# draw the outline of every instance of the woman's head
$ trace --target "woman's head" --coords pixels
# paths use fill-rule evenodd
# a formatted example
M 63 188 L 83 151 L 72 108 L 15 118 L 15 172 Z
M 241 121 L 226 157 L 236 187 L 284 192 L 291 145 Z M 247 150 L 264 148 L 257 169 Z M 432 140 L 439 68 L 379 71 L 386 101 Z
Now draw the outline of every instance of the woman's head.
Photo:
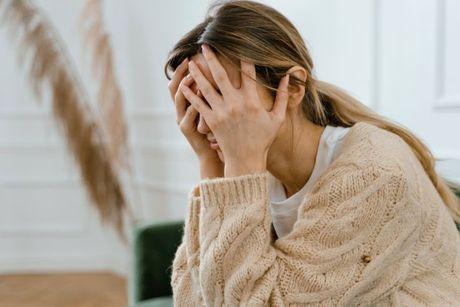
M 228 1 L 217 2 L 209 8 L 205 20 L 184 36 L 174 47 L 165 66 L 165 74 L 170 80 L 169 71 L 174 70 L 187 57 L 196 61 L 209 80 L 215 85 L 211 74 L 201 53 L 201 44 L 206 43 L 215 51 L 235 87 L 239 86 L 240 68 L 240 59 L 254 64 L 256 68 L 258 93 L 266 109 L 271 110 L 278 86 L 281 79 L 286 73 L 290 74 L 290 98 L 286 117 L 294 128 L 295 121 L 307 119 L 319 125 L 325 125 L 324 113 L 320 106 L 313 107 L 306 107 L 309 96 L 305 94 L 313 84 L 312 70 L 313 64 L 306 47 L 299 33 L 288 19 L 275 10 L 262 4 L 250 1 Z M 198 130 L 212 138 L 212 133 L 201 116 L 198 123 Z M 310 110 L 319 110 L 319 116 Z M 313 99 L 310 104 L 319 102 Z
M 215 3 L 209 7 L 205 20 L 185 35 L 174 47 L 170 53 L 165 68 L 165 74 L 170 80 L 169 71 L 175 70 L 185 57 L 191 58 L 200 54 L 201 46 L 204 43 L 208 44 L 218 55 L 222 59 L 226 59 L 228 63 L 233 63 L 234 71 L 239 71 L 239 61 L 244 60 L 254 64 L 256 68 L 257 80 L 261 86 L 265 87 L 274 100 L 279 82 L 286 73 L 290 73 L 291 94 L 295 93 L 296 89 L 302 91 L 302 114 L 315 124 L 324 125 L 329 122 L 326 118 L 325 110 L 319 103 L 317 91 L 313 89 L 315 80 L 312 74 L 313 63 L 305 44 L 300 34 L 291 22 L 279 12 L 268 6 L 252 1 L 223 1 Z
M 315 81 L 312 73 L 313 63 L 305 44 L 300 34 L 289 20 L 280 13 L 272 8 L 254 1 L 220 1 L 210 6 L 204 21 L 186 34 L 174 47 L 170 53 L 165 68 L 165 75 L 170 79 L 169 71 L 174 71 L 184 58 L 192 59 L 199 63 L 200 68 L 214 85 L 211 74 L 201 53 L 201 46 L 204 42 L 213 49 L 224 66 L 230 79 L 234 82 L 234 86 L 238 85 L 240 73 L 240 59 L 255 64 L 258 86 L 258 94 L 267 110 L 271 109 L 280 80 L 286 73 L 290 74 L 290 97 L 286 117 L 291 129 L 279 129 L 292 135 L 288 140 L 281 139 L 290 143 L 292 149 L 294 129 L 298 121 L 305 121 L 322 126 L 332 122 L 326 118 L 327 111 L 320 102 L 319 94 L 315 87 Z M 198 122 L 198 130 L 212 138 L 212 133 L 201 116 Z
M 239 66 L 224 57 L 217 55 L 219 61 L 224 68 L 231 83 L 234 88 L 241 88 L 242 74 Z M 200 70 L 213 87 L 219 92 L 220 91 L 205 58 L 200 52 L 188 58 L 198 65 Z M 268 111 L 272 110 L 274 103 L 274 99 L 271 94 L 271 90 L 258 83 L 256 87 L 260 104 Z M 207 139 L 211 140 L 215 139 L 213 133 L 202 116 L 198 116 L 197 131 L 202 134 L 206 135 Z M 195 81 L 190 87 L 199 96 L 206 102 L 206 98 L 201 94 Z M 299 93 L 291 99 L 291 105 L 295 101 L 298 103 L 302 98 L 303 94 Z M 224 162 L 224 157 L 219 147 L 217 152 L 222 162 Z M 301 72 L 302 68 L 296 68 Z M 293 72 L 293 74 L 300 74 L 297 72 Z
M 434 170 L 434 158 L 427 146 L 407 129 L 381 116 L 338 87 L 326 82 L 318 80 L 313 75 L 313 63 L 308 50 L 299 32 L 287 18 L 273 8 L 257 2 L 245 0 L 218 1 L 210 6 L 204 20 L 180 39 L 170 52 L 165 67 L 166 77 L 170 80 L 169 72 L 174 71 L 185 58 L 190 58 L 204 64 L 200 50 L 203 43 L 211 47 L 223 64 L 232 82 L 238 83 L 239 64 L 241 60 L 255 64 L 260 93 L 264 95 L 267 108 L 271 107 L 270 102 L 274 100 L 280 80 L 286 73 L 290 74 L 289 83 L 290 98 L 285 118 L 291 122 L 291 127 L 295 127 L 295 121 L 302 120 L 322 127 L 327 125 L 349 127 L 360 121 L 369 123 L 394 133 L 401 137 L 411 148 L 420 161 L 431 180 L 450 209 L 455 212 L 454 216 L 460 223 L 460 213 L 456 197 Z M 207 134 L 212 135 L 200 118 L 199 128 Z M 212 81 L 209 70 L 202 65 L 201 68 Z M 295 129 L 291 128 L 290 135 L 294 134 Z M 290 137 L 291 147 L 293 137 Z

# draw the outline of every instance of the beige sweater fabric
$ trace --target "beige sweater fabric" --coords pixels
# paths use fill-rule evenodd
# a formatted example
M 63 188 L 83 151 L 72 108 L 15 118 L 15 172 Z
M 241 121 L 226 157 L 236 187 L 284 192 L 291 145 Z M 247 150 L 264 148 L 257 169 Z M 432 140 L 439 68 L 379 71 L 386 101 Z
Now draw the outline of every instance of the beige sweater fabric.
M 177 250 L 172 266 L 171 284 L 175 306 L 460 306 L 460 237 L 454 222 L 442 200 L 409 146 L 397 135 L 365 122 L 358 122 L 351 129 L 345 138 L 337 158 L 317 181 L 298 211 L 298 218 L 291 233 L 279 239 L 274 237 L 271 221 L 267 183 L 268 172 L 248 174 L 235 177 L 203 179 L 189 191 L 183 239 Z

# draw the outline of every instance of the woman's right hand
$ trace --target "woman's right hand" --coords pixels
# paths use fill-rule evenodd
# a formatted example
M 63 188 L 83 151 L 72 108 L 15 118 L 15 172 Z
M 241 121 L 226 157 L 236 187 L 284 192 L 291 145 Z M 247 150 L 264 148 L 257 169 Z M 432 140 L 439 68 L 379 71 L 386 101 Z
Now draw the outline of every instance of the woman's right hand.
M 177 90 L 182 82 L 189 87 L 194 81 L 190 74 L 186 74 L 188 67 L 188 59 L 185 59 L 176 69 L 168 85 L 169 90 L 176 107 L 176 121 L 180 129 L 196 154 L 200 162 L 200 171 L 202 179 L 207 178 L 224 177 L 224 164 L 219 158 L 217 151 L 213 149 L 209 146 L 209 142 L 204 134 L 197 131 L 197 119 L 198 111 L 187 101 L 182 92 L 183 91 Z

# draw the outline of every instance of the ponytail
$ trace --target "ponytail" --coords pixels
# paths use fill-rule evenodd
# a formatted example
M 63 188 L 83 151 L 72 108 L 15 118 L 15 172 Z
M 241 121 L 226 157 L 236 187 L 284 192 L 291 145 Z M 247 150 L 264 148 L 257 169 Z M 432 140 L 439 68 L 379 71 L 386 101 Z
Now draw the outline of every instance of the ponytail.
M 444 178 L 438 175 L 435 169 L 435 159 L 431 151 L 423 142 L 407 129 L 397 124 L 378 114 L 348 94 L 342 89 L 336 86 L 326 82 L 312 79 L 310 87 L 311 94 L 306 96 L 310 103 L 303 103 L 302 107 L 309 109 L 303 111 L 308 114 L 312 121 L 322 125 L 326 124 L 336 126 L 350 127 L 359 122 L 366 122 L 373 125 L 394 133 L 403 139 L 410 147 L 420 162 L 431 181 L 446 205 L 453 219 L 460 224 L 460 204 L 459 199 L 447 183 Z M 325 112 L 317 112 L 318 108 L 322 109 Z
M 405 128 L 378 114 L 338 87 L 326 82 L 316 80 L 313 75 L 314 64 L 304 40 L 294 25 L 281 13 L 266 5 L 253 1 L 227 1 L 211 6 L 206 15 L 205 20 L 183 36 L 173 48 L 165 65 L 165 73 L 168 77 L 168 68 L 175 70 L 185 57 L 189 57 L 199 52 L 201 44 L 206 43 L 219 54 L 230 60 L 239 68 L 241 60 L 253 63 L 256 67 L 257 82 L 271 90 L 274 98 L 280 80 L 290 68 L 297 65 L 306 69 L 307 80 L 295 78 L 292 74 L 289 80 L 290 84 L 301 84 L 305 86 L 305 96 L 301 106 L 303 115 L 312 122 L 321 126 L 327 125 L 349 127 L 358 122 L 366 122 L 394 133 L 401 137 L 410 147 L 422 165 L 455 220 L 460 223 L 460 206 L 459 201 L 447 184 L 435 171 L 435 160 L 431 152 L 423 142 Z

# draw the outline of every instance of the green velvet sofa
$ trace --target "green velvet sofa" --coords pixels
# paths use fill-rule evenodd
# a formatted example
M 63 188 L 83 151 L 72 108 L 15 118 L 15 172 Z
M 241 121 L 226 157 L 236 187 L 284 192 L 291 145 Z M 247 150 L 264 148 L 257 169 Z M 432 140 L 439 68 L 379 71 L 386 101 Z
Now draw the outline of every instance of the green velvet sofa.
M 132 235 L 133 248 L 131 261 L 132 265 L 129 280 L 129 299 L 131 307 L 168 307 L 173 306 L 172 297 L 172 290 L 170 284 L 170 278 L 172 267 L 172 261 L 182 238 L 184 220 L 159 222 L 147 224 L 137 225 L 134 229 Z
M 183 219 L 178 221 L 158 222 L 135 226 L 133 233 L 133 250 L 132 267 L 129 285 L 130 303 L 130 307 L 168 307 L 173 306 L 172 297 L 172 290 L 170 284 L 170 278 L 172 262 L 175 253 L 181 241 L 183 232 Z M 456 194 L 460 197 L 460 190 L 455 190 Z M 460 231 L 460 223 L 456 226 Z

